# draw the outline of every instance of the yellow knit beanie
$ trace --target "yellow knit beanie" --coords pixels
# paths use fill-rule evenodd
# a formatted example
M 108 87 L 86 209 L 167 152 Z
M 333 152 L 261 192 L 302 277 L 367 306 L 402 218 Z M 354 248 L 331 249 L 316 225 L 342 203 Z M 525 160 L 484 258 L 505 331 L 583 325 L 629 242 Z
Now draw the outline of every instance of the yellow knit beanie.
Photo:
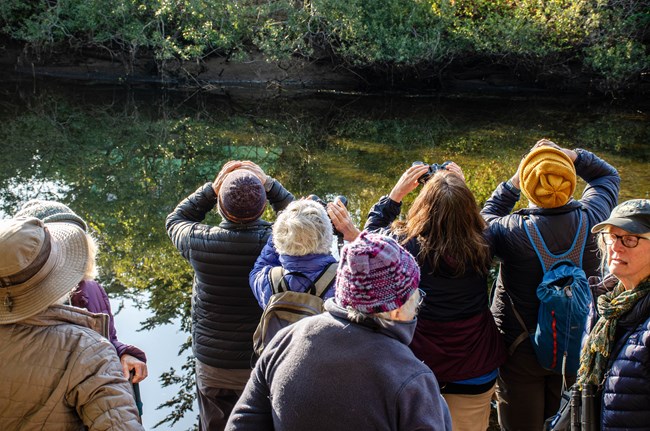
M 547 146 L 542 146 L 532 150 L 524 159 L 520 165 L 519 172 L 521 190 L 530 201 L 539 207 L 546 208 L 555 208 L 565 205 L 572 196 L 576 186 L 576 172 L 572 160 L 561 150 Z

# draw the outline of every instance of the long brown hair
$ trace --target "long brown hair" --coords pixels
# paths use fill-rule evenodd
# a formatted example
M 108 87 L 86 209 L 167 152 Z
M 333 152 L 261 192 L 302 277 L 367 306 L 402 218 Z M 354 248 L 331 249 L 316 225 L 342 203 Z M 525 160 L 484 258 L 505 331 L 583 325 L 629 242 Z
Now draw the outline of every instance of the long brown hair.
M 402 238 L 402 245 L 416 237 L 420 247 L 419 259 L 421 263 L 428 262 L 435 273 L 439 271 L 444 263 L 445 272 L 454 277 L 461 276 L 470 268 L 483 275 L 487 274 L 491 263 L 491 255 L 488 243 L 483 234 L 486 225 L 480 214 L 474 196 L 462 179 L 456 175 L 445 171 L 439 171 L 426 183 L 413 203 L 407 215 L 406 221 L 395 221 L 392 226 L 392 231 Z

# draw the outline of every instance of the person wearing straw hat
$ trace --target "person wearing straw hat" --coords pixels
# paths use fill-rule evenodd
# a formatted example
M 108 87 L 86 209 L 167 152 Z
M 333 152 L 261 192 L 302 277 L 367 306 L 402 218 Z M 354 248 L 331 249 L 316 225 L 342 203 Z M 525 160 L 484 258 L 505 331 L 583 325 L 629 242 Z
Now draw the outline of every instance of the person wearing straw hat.
M 214 181 L 205 184 L 179 203 L 166 219 L 167 232 L 174 245 L 194 270 L 192 298 L 192 346 L 195 362 L 200 431 L 218 431 L 224 428 L 228 416 L 250 376 L 250 363 L 253 356 L 253 335 L 263 313 L 249 287 L 249 273 L 271 233 L 272 224 L 262 219 L 268 201 L 275 212 L 284 209 L 294 198 L 279 182 L 269 176 L 256 164 L 250 161 L 233 160 L 224 164 Z M 203 219 L 216 207 L 222 219 L 218 225 L 207 225 Z
M 88 227 L 85 221 L 67 206 L 60 202 L 36 199 L 27 201 L 13 217 L 35 217 L 47 223 L 59 222 L 76 224 L 84 230 L 89 247 L 89 257 L 84 277 L 70 297 L 70 305 L 86 309 L 94 313 L 102 313 L 107 314 L 109 320 L 107 337 L 115 348 L 120 359 L 125 377 L 130 378 L 132 383 L 136 384 L 144 380 L 148 374 L 145 353 L 139 348 L 133 345 L 126 344 L 118 340 L 114 322 L 114 318 L 106 291 L 94 278 L 97 274 L 96 261 L 97 244 L 92 236 L 88 231 Z
M 488 225 L 496 256 L 501 260 L 491 310 L 511 354 L 500 369 L 497 386 L 499 423 L 503 430 L 522 430 L 541 429 L 545 419 L 558 412 L 563 384 L 563 375 L 543 368 L 536 359 L 532 344 L 527 334 L 536 328 L 539 304 L 536 292 L 543 275 L 543 268 L 528 237 L 526 225 L 534 222 L 551 254 L 560 255 L 571 249 L 579 229 L 585 232 L 598 223 L 606 219 L 617 203 L 620 179 L 616 169 L 592 153 L 582 149 L 573 150 L 560 147 L 549 140 L 542 138 L 520 162 L 518 170 L 509 181 L 500 184 L 485 204 L 481 212 Z M 594 237 L 588 234 L 581 265 L 587 276 L 596 275 L 599 264 Z M 572 198 L 580 176 L 587 184 L 579 201 Z M 511 213 L 523 192 L 530 204 L 528 208 Z M 523 330 L 516 313 L 520 316 L 528 331 Z M 567 383 L 571 383 L 575 376 L 568 376 Z M 586 222 L 586 230 L 582 223 L 582 219 Z
M 615 208 L 609 218 L 593 227 L 592 232 L 597 233 L 599 247 L 602 254 L 602 271 L 610 271 L 604 278 L 593 277 L 589 280 L 595 297 L 587 327 L 590 332 L 583 342 L 580 368 L 578 372 L 578 383 L 584 394 L 588 386 L 596 388 L 594 413 L 600 411 L 600 415 L 581 419 L 592 422 L 594 430 L 650 429 L 650 199 L 635 199 L 624 202 Z
M 419 289 L 420 269 L 414 257 L 393 239 L 364 231 L 357 239 L 343 247 L 336 280 L 335 296 L 325 302 L 325 313 L 303 319 L 279 331 L 261 355 L 241 397 L 235 406 L 226 427 L 228 431 L 244 430 L 259 431 L 271 430 L 348 431 L 375 430 L 419 430 L 444 431 L 451 430 L 451 418 L 433 372 L 414 355 L 408 346 L 414 334 L 418 309 L 424 299 Z
M 107 323 L 105 315 L 91 313 L 75 307 L 63 305 L 84 275 L 88 259 L 88 244 L 82 229 L 70 223 L 53 223 L 46 227 L 42 221 L 35 218 L 19 218 L 0 221 L 0 364 L 0 428 L 4 431 L 24 429 L 91 430 L 143 430 L 130 386 L 123 374 L 121 364 L 111 343 L 99 334 Z

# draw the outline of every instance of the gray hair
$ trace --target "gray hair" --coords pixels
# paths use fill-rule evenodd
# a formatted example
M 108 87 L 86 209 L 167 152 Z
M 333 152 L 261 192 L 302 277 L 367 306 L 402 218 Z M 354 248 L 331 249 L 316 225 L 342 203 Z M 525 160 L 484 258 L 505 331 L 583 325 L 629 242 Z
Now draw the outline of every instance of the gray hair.
M 319 203 L 309 200 L 299 200 L 291 203 L 280 213 L 273 227 L 273 242 L 278 253 L 282 255 L 299 256 L 310 254 L 330 254 L 333 237 L 333 228 L 326 211 Z
M 381 327 L 387 327 L 395 323 L 390 317 L 390 312 L 383 312 L 371 314 L 367 314 L 359 311 L 349 306 L 346 308 L 347 312 L 347 318 L 351 321 L 357 323 L 370 319 L 376 321 Z M 412 294 L 404 304 L 400 307 L 406 313 L 417 315 L 418 301 L 419 303 L 420 295 L 416 289 L 417 294 Z

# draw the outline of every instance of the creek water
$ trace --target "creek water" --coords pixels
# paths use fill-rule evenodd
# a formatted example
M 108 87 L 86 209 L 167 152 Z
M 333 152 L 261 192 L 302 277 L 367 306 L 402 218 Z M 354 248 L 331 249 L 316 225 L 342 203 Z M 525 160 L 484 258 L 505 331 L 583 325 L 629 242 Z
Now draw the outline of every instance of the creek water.
M 0 85 L 0 209 L 3 217 L 11 216 L 24 201 L 35 198 L 61 200 L 86 219 L 99 242 L 99 278 L 111 296 L 121 340 L 141 346 L 149 356 L 150 377 L 141 385 L 145 406 L 143 420 L 148 429 L 172 412 L 171 407 L 155 408 L 181 391 L 181 382 L 162 388 L 159 375 L 173 366 L 179 376 L 188 351 L 178 354 L 187 338 L 191 270 L 172 246 L 164 231 L 165 217 L 181 199 L 215 176 L 224 162 L 231 159 L 252 159 L 299 197 L 314 193 L 327 200 L 339 194 L 347 196 L 353 220 L 361 227 L 370 206 L 386 193 L 415 159 L 437 164 L 450 159 L 460 164 L 480 206 L 499 183 L 514 174 L 521 156 L 539 139 L 546 136 L 562 146 L 586 148 L 618 167 L 622 180 L 621 200 L 650 196 L 649 106 L 560 97 L 389 96 L 271 93 L 264 89 L 226 92 L 229 96 L 154 90 L 9 81 Z M 157 429 L 187 429 L 194 423 L 196 412 L 189 412 L 176 425 L 163 424 Z M 575 194 L 578 198 L 585 184 L 581 181 Z M 211 215 L 206 222 L 218 223 L 218 216 Z M 265 216 L 272 220 L 274 216 L 268 209 Z

